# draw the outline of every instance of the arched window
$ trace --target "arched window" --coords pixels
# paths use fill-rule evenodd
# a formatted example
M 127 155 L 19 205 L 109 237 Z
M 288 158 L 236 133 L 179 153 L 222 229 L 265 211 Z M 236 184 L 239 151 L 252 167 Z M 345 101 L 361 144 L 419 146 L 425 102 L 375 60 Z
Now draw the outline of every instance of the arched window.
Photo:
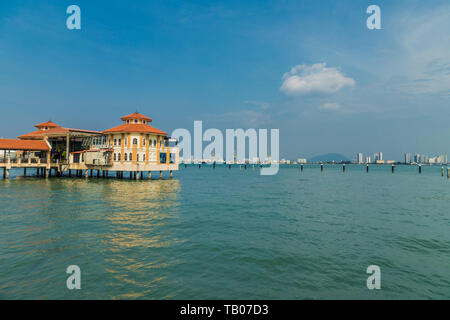
M 132 153 L 129 153 L 129 161 L 132 161 Z
M 137 158 L 136 161 L 139 162 L 139 154 L 137 154 Z
M 114 145 L 118 144 L 117 143 L 117 141 L 118 140 L 114 139 Z
M 138 144 L 138 140 L 139 139 L 135 138 L 133 140 L 133 145 L 137 145 Z
M 144 138 L 143 141 L 143 146 L 147 145 L 146 144 L 146 138 Z
M 124 159 L 126 162 L 127 160 L 127 154 L 125 152 Z
M 143 160 L 145 163 L 145 153 L 143 156 Z
M 120 147 L 121 143 L 121 139 L 118 139 L 118 144 Z
M 153 146 L 156 147 L 156 140 L 153 140 Z
M 114 153 L 113 158 L 115 162 L 116 160 L 116 153 Z
M 119 152 L 118 157 L 118 161 L 122 160 L 121 159 L 121 154 Z

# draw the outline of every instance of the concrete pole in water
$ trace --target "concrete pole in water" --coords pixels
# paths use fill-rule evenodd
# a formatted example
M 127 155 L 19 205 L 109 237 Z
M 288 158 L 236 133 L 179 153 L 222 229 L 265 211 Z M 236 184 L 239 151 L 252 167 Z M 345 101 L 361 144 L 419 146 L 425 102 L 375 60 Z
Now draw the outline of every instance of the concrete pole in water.
M 345 172 L 346 168 L 346 166 L 344 162 L 342 169 L 343 169 L 343 172 Z
M 174 171 L 170 170 L 170 179 L 174 178 L 173 177 L 173 172 Z
M 391 169 L 392 173 L 394 173 L 394 169 L 395 167 L 392 163 L 392 165 Z
M 300 167 L 301 171 L 302 173 L 303 171 L 303 165 L 302 163 Z
M 420 164 L 419 165 L 419 174 L 423 173 L 422 172 L 422 168 Z
M 369 165 L 367 163 L 366 167 L 366 171 L 368 174 L 369 170 Z
M 441 176 L 444 177 L 444 167 L 441 167 Z
M 321 169 L 321 173 L 323 170 L 323 164 L 320 164 Z
M 247 164 L 245 164 L 244 167 L 245 170 L 247 170 Z
M 6 172 L 5 179 L 9 179 L 10 173 L 9 171 L 11 170 L 7 169 L 6 168 Z
M 26 168 L 24 168 L 24 175 L 25 177 L 27 173 L 26 172 Z
M 229 170 L 231 170 L 231 164 L 228 165 Z
M 447 168 L 447 178 L 450 179 L 450 168 Z
M 201 168 L 201 164 L 200 165 L 199 163 L 198 168 Z
M 162 179 L 162 171 L 160 171 L 160 174 L 159 179 Z

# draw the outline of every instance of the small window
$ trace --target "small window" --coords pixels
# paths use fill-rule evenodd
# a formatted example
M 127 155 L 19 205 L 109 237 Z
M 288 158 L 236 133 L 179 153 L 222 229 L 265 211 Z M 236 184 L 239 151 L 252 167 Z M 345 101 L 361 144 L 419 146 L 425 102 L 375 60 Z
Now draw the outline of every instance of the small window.
M 129 161 L 132 161 L 132 153 L 129 153 Z
M 138 120 L 134 120 L 134 123 L 138 123 Z
M 120 147 L 121 143 L 121 139 L 118 139 L 118 144 Z
M 146 139 L 144 137 L 143 142 L 143 146 L 147 145 L 146 144 Z
M 143 160 L 145 163 L 145 153 L 143 156 Z
M 127 154 L 125 152 L 124 159 L 126 162 L 127 160 Z
M 133 145 L 137 145 L 138 144 L 138 140 L 139 139 L 135 138 L 133 140 Z
M 113 158 L 115 162 L 116 160 L 116 153 L 114 153 Z
M 118 157 L 118 161 L 122 160 L 121 159 L 121 154 L 119 152 Z
M 117 140 L 115 138 L 114 140 L 114 146 L 118 145 L 117 144 Z
M 137 154 L 137 158 L 136 161 L 139 162 L 139 154 Z
M 129 124 L 129 120 L 127 120 L 126 123 Z
M 153 140 L 153 146 L 156 147 L 156 140 Z

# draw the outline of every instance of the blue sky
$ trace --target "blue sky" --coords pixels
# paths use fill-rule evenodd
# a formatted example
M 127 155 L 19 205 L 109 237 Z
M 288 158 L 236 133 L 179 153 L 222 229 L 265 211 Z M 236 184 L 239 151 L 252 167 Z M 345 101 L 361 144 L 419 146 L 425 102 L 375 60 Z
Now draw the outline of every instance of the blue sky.
M 177 128 L 193 129 L 193 120 L 203 120 L 203 128 L 280 128 L 280 157 L 310 157 L 322 153 L 339 152 L 353 159 L 358 151 L 370 156 L 381 150 L 388 159 L 401 159 L 404 152 L 435 154 L 450 153 L 450 4 L 446 1 L 328 1 L 81 1 L 2 1 L 0 7 L 0 137 L 14 137 L 33 130 L 33 125 L 50 119 L 66 127 L 104 130 L 118 124 L 121 116 L 138 110 L 154 119 L 154 126 L 169 132 Z M 81 7 L 82 30 L 66 29 L 66 7 L 75 3 Z M 366 26 L 366 9 L 372 3 L 381 7 L 382 30 L 368 30 Z

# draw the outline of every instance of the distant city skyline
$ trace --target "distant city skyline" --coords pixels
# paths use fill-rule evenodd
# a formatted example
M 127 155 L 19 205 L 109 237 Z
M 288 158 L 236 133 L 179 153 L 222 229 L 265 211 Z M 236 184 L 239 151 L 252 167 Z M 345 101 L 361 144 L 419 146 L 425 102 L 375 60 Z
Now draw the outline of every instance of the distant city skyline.
M 382 150 L 384 159 L 403 161 L 405 153 L 414 150 L 426 155 L 449 154 L 450 119 L 450 34 L 450 4 L 443 0 L 428 2 L 415 0 L 377 1 L 381 9 L 382 30 L 369 30 L 366 26 L 368 1 L 240 1 L 176 2 L 159 1 L 128 3 L 79 0 L 76 4 L 81 8 L 81 30 L 67 30 L 66 25 L 67 2 L 20 0 L 0 3 L 0 102 L 2 113 L 0 121 L 0 137 L 15 138 L 37 123 L 52 120 L 66 127 L 100 130 L 108 129 L 120 116 L 137 110 L 157 120 L 154 126 L 166 128 L 169 134 L 178 127 L 193 130 L 193 120 L 202 120 L 206 128 L 273 128 L 280 129 L 280 158 L 309 158 L 331 152 L 340 153 L 352 160 L 357 152 L 373 159 L 374 152 Z

